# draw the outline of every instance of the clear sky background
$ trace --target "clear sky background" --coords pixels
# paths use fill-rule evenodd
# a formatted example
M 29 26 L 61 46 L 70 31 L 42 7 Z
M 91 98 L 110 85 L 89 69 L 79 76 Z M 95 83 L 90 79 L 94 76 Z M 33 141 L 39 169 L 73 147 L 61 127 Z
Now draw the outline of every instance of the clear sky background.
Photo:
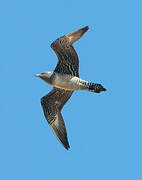
M 86 1 L 80 0 L 59 0 L 53 1 L 43 0 L 37 1 L 33 0 L 15 1 L 6 0 L 0 2 L 0 90 L 1 94 L 0 107 L 0 113 L 1 117 L 0 126 L 0 179 L 3 180 L 62 180 L 85 179 L 108 180 L 142 180 L 142 175 L 142 81 L 142 6 L 141 1 L 113 0 L 90 0 Z M 109 91 L 99 94 L 88 92 L 75 92 L 72 97 L 63 109 L 63 114 L 71 147 L 69 151 L 63 148 L 54 135 L 44 117 L 40 102 L 40 98 L 49 92 L 53 88 L 38 78 L 34 77 L 34 74 L 54 70 L 57 62 L 57 57 L 50 47 L 50 45 L 56 38 L 87 25 L 90 27 L 89 31 L 84 35 L 82 39 L 75 44 L 75 47 L 80 59 L 80 76 L 84 79 L 103 84 Z

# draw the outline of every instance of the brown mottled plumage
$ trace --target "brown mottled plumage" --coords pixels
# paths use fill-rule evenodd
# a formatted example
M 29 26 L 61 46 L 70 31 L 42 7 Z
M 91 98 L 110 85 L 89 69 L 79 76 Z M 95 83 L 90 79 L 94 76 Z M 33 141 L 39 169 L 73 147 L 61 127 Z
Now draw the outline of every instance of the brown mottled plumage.
M 79 62 L 77 54 L 75 50 L 72 45 L 84 35 L 84 33 L 90 28 L 87 26 L 85 27 L 80 29 L 72 32 L 66 35 L 61 37 L 55 41 L 51 44 L 51 47 L 55 52 L 58 58 L 58 63 L 54 71 L 55 72 L 48 72 L 35 75 L 39 77 L 47 83 L 53 86 L 53 88 L 51 92 L 45 96 L 41 98 L 41 102 L 43 109 L 45 117 L 47 120 L 50 126 L 57 138 L 60 142 L 66 149 L 70 148 L 68 141 L 67 134 L 63 118 L 61 112 L 62 109 L 64 105 L 68 100 L 71 96 L 74 90 L 85 90 L 93 92 L 99 93 L 106 90 L 102 85 L 88 82 L 79 78 Z

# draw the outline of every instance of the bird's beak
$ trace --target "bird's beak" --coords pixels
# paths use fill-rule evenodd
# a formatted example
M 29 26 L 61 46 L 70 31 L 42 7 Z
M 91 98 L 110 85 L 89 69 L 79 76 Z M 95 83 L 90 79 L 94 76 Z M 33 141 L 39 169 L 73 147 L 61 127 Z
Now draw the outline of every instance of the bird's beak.
M 75 43 L 75 42 L 81 38 L 85 33 L 86 32 L 87 32 L 89 28 L 87 25 L 86 27 L 79 29 L 68 34 L 65 36 L 69 38 L 71 44 Z
M 40 74 L 35 74 L 36 77 L 40 77 L 42 75 Z
M 49 75 L 45 73 L 41 73 L 39 74 L 35 74 L 35 76 L 40 78 L 43 79 L 50 78 L 47 76 Z

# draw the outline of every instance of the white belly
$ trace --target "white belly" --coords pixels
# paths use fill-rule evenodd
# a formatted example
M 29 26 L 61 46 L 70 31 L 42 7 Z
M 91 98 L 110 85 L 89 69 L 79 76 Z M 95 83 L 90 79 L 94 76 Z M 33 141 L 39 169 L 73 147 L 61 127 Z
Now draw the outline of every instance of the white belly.
M 80 88 L 79 81 L 80 83 L 80 78 L 74 76 L 68 75 L 64 75 L 66 74 L 62 75 L 57 73 L 56 74 L 53 80 L 52 85 L 58 88 L 61 88 L 69 90 L 79 90 Z

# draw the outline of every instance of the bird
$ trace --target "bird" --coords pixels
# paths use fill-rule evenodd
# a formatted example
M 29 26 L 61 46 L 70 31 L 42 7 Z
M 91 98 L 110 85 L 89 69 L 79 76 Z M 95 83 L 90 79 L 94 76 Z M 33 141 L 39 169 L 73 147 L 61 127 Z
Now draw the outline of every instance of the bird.
M 73 44 L 77 41 L 88 31 L 89 27 L 90 26 L 86 26 L 82 28 L 69 33 L 55 40 L 51 45 L 51 47 L 57 55 L 58 61 L 57 65 L 54 71 L 46 72 L 35 75 L 50 85 L 54 87 L 53 88 L 50 93 L 41 98 L 41 103 L 43 110 L 44 115 L 52 130 L 55 135 L 61 144 L 68 150 L 70 147 L 69 143 L 66 129 L 62 114 L 61 113 L 62 108 L 72 95 L 75 90 L 83 90 L 98 93 L 102 92 L 107 90 L 100 84 L 94 83 L 92 83 L 84 80 L 80 78 L 79 73 L 79 59 L 77 54 L 73 46 Z

